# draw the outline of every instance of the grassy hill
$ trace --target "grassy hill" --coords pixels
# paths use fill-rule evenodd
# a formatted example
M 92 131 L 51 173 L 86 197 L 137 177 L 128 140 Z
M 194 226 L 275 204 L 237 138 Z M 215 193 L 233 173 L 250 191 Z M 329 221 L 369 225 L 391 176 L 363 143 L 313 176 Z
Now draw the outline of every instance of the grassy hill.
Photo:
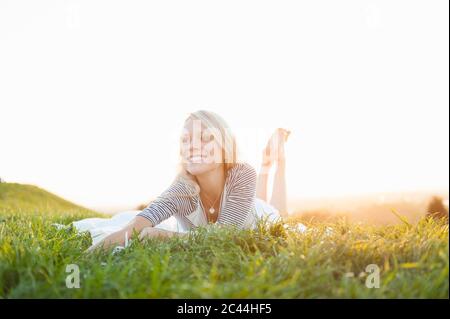
M 309 223 L 307 233 L 295 232 L 296 218 L 287 220 L 286 224 L 262 224 L 255 230 L 201 228 L 186 238 L 154 239 L 141 242 L 134 240 L 131 246 L 117 254 L 108 252 L 83 253 L 92 243 L 88 234 L 79 234 L 71 227 L 58 229 L 52 223 L 63 223 L 69 226 L 71 221 L 98 214 L 75 205 L 34 186 L 0 183 L 0 298 L 234 298 L 448 298 L 449 261 L 448 224 L 428 219 L 413 223 L 403 219 L 400 224 L 384 226 L 362 225 L 341 221 Z M 75 263 L 80 269 L 80 288 L 71 289 L 66 286 L 67 266 Z M 375 265 L 380 269 L 380 288 L 368 288 L 365 283 L 369 278 L 368 265 Z
M 0 211 L 4 211 L 30 213 L 39 213 L 56 215 L 61 213 L 68 214 L 74 213 L 81 214 L 91 215 L 96 213 L 90 210 L 77 205 L 66 200 L 40 188 L 32 185 L 26 185 L 15 183 L 0 183 Z

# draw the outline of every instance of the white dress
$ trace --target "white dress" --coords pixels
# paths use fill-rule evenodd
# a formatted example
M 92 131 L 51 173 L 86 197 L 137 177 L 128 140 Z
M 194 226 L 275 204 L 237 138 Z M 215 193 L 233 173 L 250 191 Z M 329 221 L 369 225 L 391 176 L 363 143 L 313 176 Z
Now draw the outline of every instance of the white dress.
M 73 226 L 80 232 L 88 231 L 92 238 L 94 245 L 110 234 L 121 229 L 131 221 L 134 217 L 142 211 L 138 210 L 132 210 L 118 213 L 110 218 L 89 218 L 73 222 Z M 274 222 L 280 220 L 280 215 L 277 209 L 263 200 L 256 198 L 253 207 L 252 212 L 244 224 L 244 228 L 253 228 L 258 220 L 263 219 L 269 222 Z M 155 228 L 176 232 L 184 233 L 190 231 L 184 228 L 181 223 L 177 220 L 175 216 L 172 216 L 156 225 Z M 207 220 L 201 204 L 197 209 L 186 217 L 196 226 L 203 226 L 207 225 Z

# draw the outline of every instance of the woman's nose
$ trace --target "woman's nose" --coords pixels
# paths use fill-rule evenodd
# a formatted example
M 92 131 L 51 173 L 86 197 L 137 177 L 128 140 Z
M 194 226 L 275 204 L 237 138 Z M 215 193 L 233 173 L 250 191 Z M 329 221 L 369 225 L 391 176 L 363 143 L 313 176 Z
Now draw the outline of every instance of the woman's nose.
M 190 151 L 191 156 L 201 156 L 202 150 L 201 145 L 197 146 L 191 146 Z

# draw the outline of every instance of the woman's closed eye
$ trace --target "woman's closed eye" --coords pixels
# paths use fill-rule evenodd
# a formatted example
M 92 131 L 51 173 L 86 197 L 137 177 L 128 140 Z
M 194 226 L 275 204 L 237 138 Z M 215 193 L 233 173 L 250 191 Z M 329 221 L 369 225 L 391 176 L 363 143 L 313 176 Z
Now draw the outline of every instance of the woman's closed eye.
M 202 142 L 207 143 L 212 142 L 210 141 L 214 141 L 214 135 L 213 135 L 210 133 L 203 133 L 202 136 Z
M 182 144 L 188 144 L 190 141 L 190 137 L 189 135 L 185 135 L 181 137 L 180 140 Z

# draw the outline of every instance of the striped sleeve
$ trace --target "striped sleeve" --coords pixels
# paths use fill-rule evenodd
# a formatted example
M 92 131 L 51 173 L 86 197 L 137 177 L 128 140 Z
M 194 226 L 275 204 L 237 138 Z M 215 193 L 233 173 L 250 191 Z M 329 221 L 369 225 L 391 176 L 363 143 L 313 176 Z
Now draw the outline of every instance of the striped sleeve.
M 222 210 L 217 222 L 219 224 L 233 225 L 242 228 L 248 218 L 254 204 L 256 195 L 256 179 L 257 177 L 255 169 L 247 163 L 240 163 L 232 167 L 228 173 L 226 185 L 228 190 L 225 206 Z
M 196 209 L 196 205 L 195 195 L 193 195 L 193 190 L 186 184 L 177 179 L 174 183 L 137 215 L 148 219 L 152 224 L 152 226 L 156 226 L 163 221 L 176 214 L 184 215 L 192 213 Z

